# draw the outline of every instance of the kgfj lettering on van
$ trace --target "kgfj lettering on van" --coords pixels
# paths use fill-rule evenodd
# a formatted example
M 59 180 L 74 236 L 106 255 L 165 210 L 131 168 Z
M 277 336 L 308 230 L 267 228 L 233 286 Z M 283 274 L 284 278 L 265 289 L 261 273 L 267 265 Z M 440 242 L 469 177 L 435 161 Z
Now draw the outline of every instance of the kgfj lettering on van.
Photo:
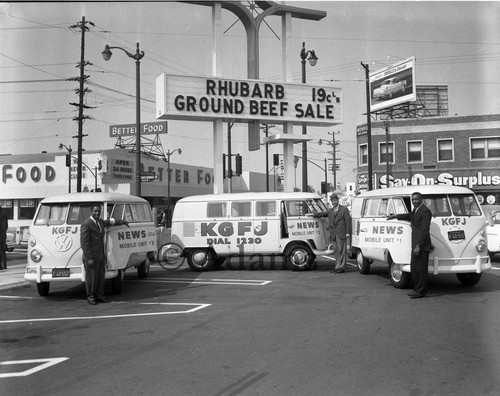
M 205 223 L 201 223 L 201 236 L 203 237 L 207 236 L 214 237 L 220 236 L 223 237 L 227 237 L 231 236 L 235 234 L 235 225 L 236 227 L 236 234 L 239 236 L 243 236 L 247 234 L 261 236 L 267 234 L 268 230 L 268 221 L 255 222 L 252 229 L 252 222 L 243 221 L 241 222 L 223 222 L 219 223 L 215 222 Z
M 76 234 L 78 231 L 78 227 L 76 226 L 65 226 L 63 227 L 53 227 L 52 230 L 52 235 L 63 234 Z

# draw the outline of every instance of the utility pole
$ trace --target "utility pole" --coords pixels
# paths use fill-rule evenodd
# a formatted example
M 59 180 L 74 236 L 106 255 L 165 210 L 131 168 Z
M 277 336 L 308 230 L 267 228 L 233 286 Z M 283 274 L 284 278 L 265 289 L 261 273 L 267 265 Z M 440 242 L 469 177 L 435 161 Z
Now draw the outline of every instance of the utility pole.
M 368 189 L 370 192 L 373 188 L 373 180 L 372 159 L 372 149 L 371 122 L 370 99 L 371 95 L 370 94 L 369 69 L 369 65 L 362 62 L 360 63 L 365 70 L 365 77 L 366 89 L 365 87 L 366 95 L 367 131 L 367 148 L 368 154 L 367 158 L 368 164 Z
M 88 88 L 85 88 L 85 83 L 89 76 L 85 74 L 85 66 L 92 64 L 89 62 L 85 62 L 85 31 L 88 29 L 87 24 L 94 26 L 93 22 L 86 21 L 84 15 L 81 22 L 71 26 L 74 29 L 81 29 L 81 56 L 79 64 L 80 72 L 79 77 L 69 79 L 79 81 L 79 87 L 76 91 L 79 96 L 79 103 L 69 103 L 72 105 L 78 107 L 78 116 L 72 119 L 78 122 L 78 135 L 73 137 L 78 139 L 77 154 L 77 192 L 81 192 L 82 188 L 82 166 L 83 158 L 82 160 L 83 146 L 83 137 L 88 135 L 83 134 L 83 120 L 92 118 L 83 114 L 84 109 L 94 108 L 84 104 L 84 97 L 86 93 L 91 92 Z

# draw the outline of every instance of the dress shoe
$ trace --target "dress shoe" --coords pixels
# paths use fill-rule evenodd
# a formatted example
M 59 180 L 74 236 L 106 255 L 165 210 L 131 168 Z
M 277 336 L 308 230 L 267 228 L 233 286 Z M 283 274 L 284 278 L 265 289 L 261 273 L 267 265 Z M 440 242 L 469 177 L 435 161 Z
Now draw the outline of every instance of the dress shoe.
M 87 300 L 88 304 L 92 305 L 96 305 L 97 303 L 95 299 L 93 298 L 88 298 Z
M 412 291 L 408 293 L 408 296 L 412 297 L 412 296 L 416 294 L 416 292 L 414 291 Z
M 335 275 L 336 274 L 345 273 L 345 269 L 341 268 L 334 270 Z
M 409 297 L 413 299 L 420 298 L 424 298 L 425 296 L 425 294 L 418 293 L 415 293 Z
M 103 298 L 98 298 L 97 301 L 99 303 L 107 303 L 111 302 L 110 300 Z

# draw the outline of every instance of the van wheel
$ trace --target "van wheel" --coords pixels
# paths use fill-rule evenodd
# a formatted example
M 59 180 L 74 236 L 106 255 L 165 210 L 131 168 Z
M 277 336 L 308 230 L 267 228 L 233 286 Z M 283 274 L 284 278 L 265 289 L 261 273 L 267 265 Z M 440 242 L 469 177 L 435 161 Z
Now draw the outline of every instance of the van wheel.
M 389 263 L 389 273 L 391 282 L 394 287 L 401 289 L 408 288 L 411 282 L 411 274 L 401 270 L 401 266 L 393 262 L 392 258 L 389 255 L 388 259 Z
M 39 282 L 41 283 L 37 283 L 37 290 L 39 295 L 45 297 L 43 296 L 47 296 L 49 294 L 50 284 L 49 282 Z
M 124 273 L 123 270 L 118 270 L 118 274 L 117 277 L 116 277 L 111 280 L 112 282 L 112 290 L 113 294 L 120 294 L 122 289 L 122 281 L 124 277 Z
M 364 274 L 369 274 L 370 270 L 371 264 L 370 260 L 363 256 L 361 250 L 359 250 L 356 257 L 357 266 L 358 266 L 359 273 Z
M 144 279 L 145 278 L 149 275 L 150 267 L 150 261 L 147 257 L 145 260 L 145 261 L 140 264 L 137 268 L 138 276 L 140 279 Z
M 300 245 L 293 245 L 285 251 L 285 262 L 288 268 L 289 267 L 294 271 L 300 271 L 305 270 L 312 269 L 313 263 L 316 257 L 308 246 Z
M 194 271 L 200 272 L 201 271 L 208 271 L 212 269 L 214 265 L 214 254 L 210 250 L 206 249 L 199 248 L 197 249 L 191 249 L 187 255 L 187 259 L 189 267 Z
M 462 285 L 468 287 L 473 286 L 477 284 L 481 278 L 482 274 L 474 273 L 460 273 L 456 274 L 458 279 Z

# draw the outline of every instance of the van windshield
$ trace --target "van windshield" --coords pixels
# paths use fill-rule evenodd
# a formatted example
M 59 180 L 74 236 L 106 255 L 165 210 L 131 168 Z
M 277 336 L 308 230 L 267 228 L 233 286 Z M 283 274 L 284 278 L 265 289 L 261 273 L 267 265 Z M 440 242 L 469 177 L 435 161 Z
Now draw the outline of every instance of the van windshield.
M 43 204 L 40 208 L 34 221 L 34 226 L 47 225 L 59 225 L 64 224 L 67 216 L 68 207 L 68 203 L 58 203 L 56 204 Z
M 433 215 L 437 217 L 456 216 L 481 216 L 481 211 L 478 203 L 474 195 L 470 194 L 452 194 L 448 195 L 437 195 L 427 196 L 423 195 L 423 202 L 431 211 Z

